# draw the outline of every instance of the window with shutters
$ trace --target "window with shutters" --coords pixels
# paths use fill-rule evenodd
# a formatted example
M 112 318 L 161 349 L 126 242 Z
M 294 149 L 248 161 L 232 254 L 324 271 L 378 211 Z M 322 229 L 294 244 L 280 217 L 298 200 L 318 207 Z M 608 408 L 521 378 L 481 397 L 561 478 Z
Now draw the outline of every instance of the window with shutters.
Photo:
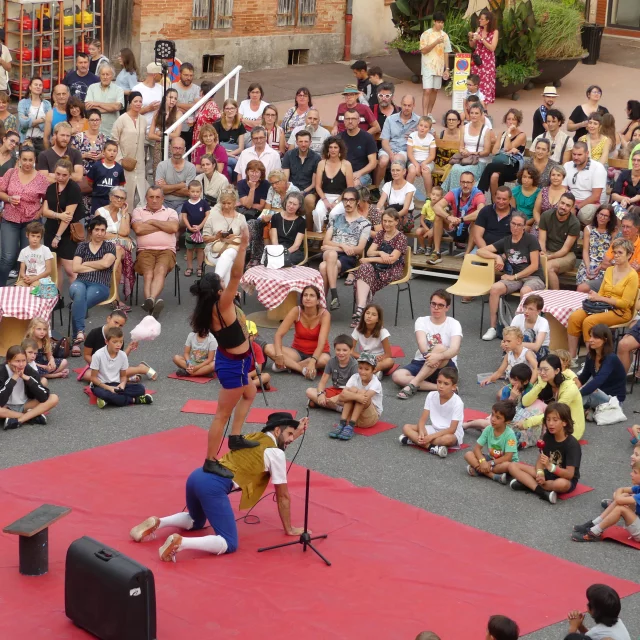
M 193 0 L 192 10 L 191 27 L 194 30 L 206 30 L 210 28 L 211 20 L 211 0 Z
M 215 5 L 214 28 L 219 29 L 232 28 L 233 10 L 233 0 L 215 0 Z
M 303 26 L 311 26 L 315 25 L 316 17 L 316 0 L 278 0 L 277 17 L 277 26 L 292 26 L 296 25 Z

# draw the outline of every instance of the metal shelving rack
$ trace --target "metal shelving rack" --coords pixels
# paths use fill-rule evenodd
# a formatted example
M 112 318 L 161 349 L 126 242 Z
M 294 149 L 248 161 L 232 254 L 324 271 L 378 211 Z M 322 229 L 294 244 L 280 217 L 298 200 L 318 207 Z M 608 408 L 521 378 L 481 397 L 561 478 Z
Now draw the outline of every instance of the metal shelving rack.
M 13 65 L 10 75 L 10 84 L 12 95 L 20 99 L 25 96 L 28 90 L 28 80 L 35 75 L 43 78 L 45 86 L 43 97 L 50 98 L 53 85 L 61 80 L 67 71 L 74 68 L 76 51 L 85 51 L 90 40 L 98 39 L 104 44 L 102 24 L 103 8 L 103 0 L 32 0 L 4 0 L 4 25 L 6 37 L 5 45 L 10 49 L 13 60 Z M 73 54 L 65 56 L 65 44 L 73 47 Z

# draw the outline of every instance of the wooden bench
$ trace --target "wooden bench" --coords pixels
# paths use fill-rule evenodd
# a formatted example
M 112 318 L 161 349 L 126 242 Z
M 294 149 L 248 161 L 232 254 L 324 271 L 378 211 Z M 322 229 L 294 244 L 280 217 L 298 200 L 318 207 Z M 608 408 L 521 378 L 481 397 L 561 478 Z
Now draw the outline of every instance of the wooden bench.
M 70 508 L 47 504 L 44 504 L 4 528 L 2 532 L 19 536 L 19 570 L 22 575 L 33 576 L 45 575 L 48 571 L 48 527 L 71 512 Z

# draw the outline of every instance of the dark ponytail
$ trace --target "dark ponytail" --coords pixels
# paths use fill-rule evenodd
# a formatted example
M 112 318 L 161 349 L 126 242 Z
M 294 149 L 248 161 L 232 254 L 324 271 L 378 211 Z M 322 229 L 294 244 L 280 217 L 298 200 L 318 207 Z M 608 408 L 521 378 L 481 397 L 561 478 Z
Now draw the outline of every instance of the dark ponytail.
M 190 293 L 197 298 L 195 307 L 190 319 L 192 329 L 197 335 L 202 336 L 206 335 L 210 332 L 212 325 L 212 315 L 214 305 L 218 302 L 223 286 L 219 275 L 214 273 L 207 273 L 201 279 L 196 281 L 190 288 Z

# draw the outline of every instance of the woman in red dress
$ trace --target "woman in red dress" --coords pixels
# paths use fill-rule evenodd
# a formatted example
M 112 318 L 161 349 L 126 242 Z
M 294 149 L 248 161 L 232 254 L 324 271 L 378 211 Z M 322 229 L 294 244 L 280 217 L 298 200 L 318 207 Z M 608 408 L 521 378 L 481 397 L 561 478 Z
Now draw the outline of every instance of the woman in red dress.
M 200 129 L 206 124 L 212 125 L 222 117 L 218 106 L 212 97 L 203 105 L 197 113 L 193 129 L 193 142 L 199 140 Z M 203 81 L 201 84 L 201 96 L 206 95 L 215 85 L 209 81 Z
M 498 32 L 495 28 L 495 18 L 489 10 L 485 9 L 479 13 L 478 22 L 479 25 L 477 31 L 468 33 L 469 43 L 473 50 L 474 48 L 474 53 L 478 54 L 482 63 L 480 67 L 472 63 L 471 73 L 480 75 L 480 91 L 484 97 L 483 101 L 485 105 L 494 103 L 495 99 L 495 82 L 496 78 L 495 51 L 497 47 L 499 38 Z

